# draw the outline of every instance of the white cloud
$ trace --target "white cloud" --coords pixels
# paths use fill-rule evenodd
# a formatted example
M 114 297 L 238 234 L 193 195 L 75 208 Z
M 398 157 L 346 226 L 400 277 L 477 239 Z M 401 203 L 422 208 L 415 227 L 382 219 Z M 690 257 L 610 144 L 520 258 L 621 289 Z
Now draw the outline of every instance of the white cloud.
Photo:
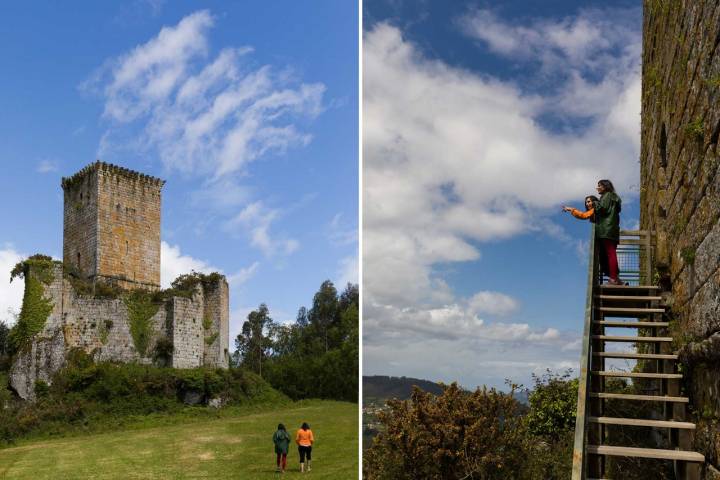
M 20 312 L 24 288 L 24 281 L 16 277 L 11 284 L 10 279 L 10 273 L 16 264 L 28 256 L 17 251 L 10 245 L 5 245 L 0 251 L 0 320 L 9 323 L 13 323 L 16 315 Z
M 343 290 L 348 283 L 358 284 L 359 272 L 359 264 L 357 255 L 342 258 L 339 262 L 339 266 L 335 284 L 338 290 Z
M 538 19 L 523 25 L 518 22 L 505 22 L 490 9 L 474 9 L 458 20 L 461 29 L 468 35 L 482 42 L 492 51 L 498 54 L 528 61 L 541 63 L 545 70 L 561 68 L 560 74 L 566 74 L 570 69 L 578 67 L 585 69 L 598 70 L 604 73 L 629 57 L 639 58 L 640 44 L 636 21 L 639 17 L 639 9 L 583 9 L 576 15 L 558 19 Z
M 167 168 L 190 174 L 206 175 L 215 180 L 239 171 L 249 162 L 268 153 L 282 153 L 289 148 L 306 145 L 311 139 L 311 135 L 300 130 L 294 123 L 298 118 L 312 118 L 321 112 L 325 85 L 301 83 L 286 73 L 278 74 L 268 65 L 257 67 L 244 59 L 254 51 L 252 47 L 225 48 L 214 58 L 210 56 L 209 33 L 216 20 L 206 9 L 187 16 L 174 26 L 166 26 L 151 40 L 116 58 L 109 60 L 80 88 L 101 95 L 105 103 L 103 117 L 111 123 L 100 144 L 100 156 L 107 157 L 124 148 L 135 150 L 155 150 Z
M 473 295 L 469 300 L 469 306 L 471 310 L 477 313 L 485 313 L 505 316 L 516 312 L 519 307 L 518 301 L 507 295 L 498 292 L 486 291 L 481 291 Z
M 290 255 L 299 248 L 299 242 L 291 238 L 271 238 L 270 233 L 270 226 L 282 213 L 278 210 L 265 207 L 261 200 L 248 205 L 239 213 L 234 217 L 225 223 L 224 227 L 226 231 L 237 232 L 243 230 L 249 230 L 251 241 L 251 245 L 260 249 L 266 256 L 283 255 Z
M 610 21 L 592 21 L 592 15 L 583 13 L 580 18 L 514 27 L 491 15 L 483 19 L 483 34 L 474 36 L 489 44 L 494 51 L 531 64 L 540 57 L 540 71 L 534 79 L 541 84 L 548 66 L 553 65 L 557 88 L 532 89 L 429 59 L 396 28 L 383 22 L 365 33 L 363 55 L 363 146 L 364 152 L 363 211 L 364 356 L 367 365 L 380 367 L 389 360 L 382 350 L 391 349 L 394 356 L 405 358 L 404 366 L 422 363 L 423 348 L 445 341 L 455 343 L 446 369 L 463 372 L 463 361 L 477 366 L 514 348 L 523 350 L 523 365 L 543 369 L 576 360 L 576 352 L 562 350 L 577 339 L 572 334 L 522 321 L 502 323 L 483 320 L 479 315 L 507 315 L 515 319 L 520 313 L 517 301 L 501 292 L 480 292 L 469 298 L 459 298 L 436 268 L 447 263 L 478 261 L 482 243 L 535 232 L 561 204 L 583 198 L 601 178 L 611 178 L 622 193 L 637 183 L 637 159 L 639 155 L 639 33 L 614 38 L 608 34 L 621 31 Z M 583 129 L 549 130 L 538 119 L 546 114 L 566 120 L 582 118 Z M 551 228 L 545 233 L 579 252 L 583 248 L 561 228 Z M 475 370 L 447 377 L 471 384 L 483 377 Z M 586 108 L 576 107 L 584 94 L 591 100 Z M 401 338 L 408 356 L 395 350 Z M 465 31 L 470 31 L 472 17 L 467 17 Z M 412 375 L 398 367 L 393 373 Z
M 209 262 L 181 253 L 180 245 L 173 246 L 162 240 L 161 245 L 161 284 L 162 288 L 169 288 L 172 281 L 182 274 L 188 274 L 193 271 L 203 273 L 208 273 L 217 272 L 225 275 L 223 270 L 210 264 Z M 244 284 L 254 276 L 260 266 L 259 262 L 253 262 L 252 264 L 237 271 L 227 275 L 227 280 L 231 288 L 236 288 Z
M 340 246 L 345 245 L 357 244 L 358 239 L 358 229 L 348 224 L 351 223 L 344 220 L 342 213 L 337 213 L 332 219 L 329 225 L 329 238 L 332 244 Z
M 182 274 L 187 274 L 193 271 L 204 273 L 210 273 L 216 271 L 220 272 L 219 269 L 202 260 L 197 259 L 187 255 L 183 255 L 178 245 L 173 246 L 162 240 L 161 245 L 161 284 L 162 288 L 169 288 L 172 281 Z
M 243 268 L 233 274 L 228 276 L 228 281 L 231 286 L 238 286 L 243 284 L 247 281 L 254 276 L 259 266 L 259 262 L 255 262 L 248 267 Z
M 36 168 L 36 172 L 41 173 L 50 173 L 58 171 L 58 161 L 49 159 L 44 159 L 38 164 Z

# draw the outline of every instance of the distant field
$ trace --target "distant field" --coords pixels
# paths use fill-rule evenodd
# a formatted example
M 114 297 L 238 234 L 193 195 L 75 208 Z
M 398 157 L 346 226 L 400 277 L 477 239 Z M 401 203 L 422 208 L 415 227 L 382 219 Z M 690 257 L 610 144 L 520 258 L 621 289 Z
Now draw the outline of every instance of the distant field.
M 305 401 L 279 409 L 246 414 L 226 415 L 222 418 L 191 421 L 180 419 L 178 424 L 24 443 L 19 446 L 0 450 L 0 479 L 201 479 L 259 479 L 276 478 L 273 448 L 271 437 L 278 423 L 284 423 L 292 435 L 303 420 L 310 424 L 316 438 L 316 444 L 313 448 L 313 470 L 302 478 L 330 479 L 341 480 L 358 478 L 358 405 L 349 403 L 326 401 Z M 297 449 L 291 447 L 288 459 L 288 471 L 283 478 L 300 476 Z

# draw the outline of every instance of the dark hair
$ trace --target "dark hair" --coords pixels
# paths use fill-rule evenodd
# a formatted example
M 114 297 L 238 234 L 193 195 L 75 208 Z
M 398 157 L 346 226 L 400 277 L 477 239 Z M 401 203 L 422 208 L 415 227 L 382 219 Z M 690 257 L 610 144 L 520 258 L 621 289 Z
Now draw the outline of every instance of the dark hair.
M 277 428 L 278 430 L 282 430 L 284 431 L 286 430 L 285 426 L 281 423 L 279 423 Z
M 603 187 L 605 191 L 612 192 L 614 193 L 615 191 L 614 187 L 611 181 L 607 179 L 603 179 L 598 181 L 598 185 L 600 185 Z
M 309 429 L 309 425 L 305 422 L 304 421 L 301 427 L 303 430 L 307 430 Z
M 587 199 L 591 199 L 594 202 L 599 202 L 599 200 L 596 196 L 592 195 L 590 195 L 585 197 L 585 201 L 587 201 Z

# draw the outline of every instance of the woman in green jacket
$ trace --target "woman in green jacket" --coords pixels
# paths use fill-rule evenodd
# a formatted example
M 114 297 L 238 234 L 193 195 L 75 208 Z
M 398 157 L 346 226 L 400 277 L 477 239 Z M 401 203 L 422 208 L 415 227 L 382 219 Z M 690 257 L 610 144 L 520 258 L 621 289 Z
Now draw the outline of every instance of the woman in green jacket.
M 600 200 L 594 203 L 594 212 L 596 235 L 600 250 L 600 257 L 604 272 L 607 272 L 609 278 L 608 285 L 625 285 L 619 279 L 619 270 L 616 250 L 619 242 L 620 222 L 619 216 L 621 211 L 621 199 L 615 192 L 614 186 L 610 180 L 605 179 L 598 181 L 597 191 L 600 195 Z
M 283 424 L 279 424 L 277 430 L 273 436 L 273 442 L 275 447 L 277 471 L 284 473 L 286 467 L 288 450 L 291 439 Z

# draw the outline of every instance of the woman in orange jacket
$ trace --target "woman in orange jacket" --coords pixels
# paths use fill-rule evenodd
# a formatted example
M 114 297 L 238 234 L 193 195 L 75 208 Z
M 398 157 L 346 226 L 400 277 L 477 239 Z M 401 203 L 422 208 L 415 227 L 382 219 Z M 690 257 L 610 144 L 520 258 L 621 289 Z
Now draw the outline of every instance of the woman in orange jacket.
M 563 207 L 563 211 L 571 213 L 574 217 L 583 220 L 588 219 L 592 222 L 594 222 L 594 203 L 600 201 L 596 196 L 590 195 L 585 198 L 585 203 L 586 211 L 582 212 L 574 208 L 566 206 Z
M 305 459 L 307 456 L 307 471 L 311 471 L 311 453 L 314 440 L 313 434 L 307 423 L 303 423 L 301 427 L 296 434 L 296 442 L 298 446 L 300 459 L 300 468 L 303 474 L 305 470 Z

